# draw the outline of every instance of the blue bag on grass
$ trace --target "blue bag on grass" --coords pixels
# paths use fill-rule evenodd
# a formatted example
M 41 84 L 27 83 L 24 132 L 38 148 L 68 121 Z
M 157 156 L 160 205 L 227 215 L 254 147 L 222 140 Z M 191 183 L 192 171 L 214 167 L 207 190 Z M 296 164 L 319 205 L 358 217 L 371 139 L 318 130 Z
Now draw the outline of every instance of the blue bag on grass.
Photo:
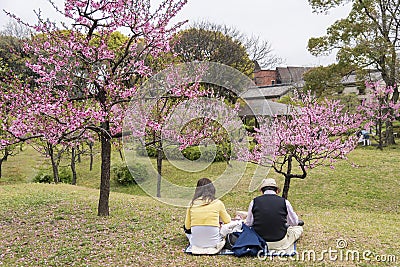
M 242 231 L 239 236 L 232 248 L 234 255 L 238 257 L 245 256 L 257 256 L 257 255 L 261 249 L 263 255 L 268 251 L 267 245 L 263 238 L 256 233 L 253 228 L 249 227 L 243 223 L 242 226 Z

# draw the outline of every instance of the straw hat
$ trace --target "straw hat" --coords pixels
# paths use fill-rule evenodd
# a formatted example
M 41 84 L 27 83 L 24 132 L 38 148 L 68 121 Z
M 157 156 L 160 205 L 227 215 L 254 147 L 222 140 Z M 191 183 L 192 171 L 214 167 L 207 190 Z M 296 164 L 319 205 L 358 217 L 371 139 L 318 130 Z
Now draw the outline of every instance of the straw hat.
M 267 179 L 263 179 L 260 187 L 259 188 L 260 190 L 265 187 L 267 186 L 272 187 L 279 188 L 275 180 L 276 179 L 270 178 L 265 178 Z

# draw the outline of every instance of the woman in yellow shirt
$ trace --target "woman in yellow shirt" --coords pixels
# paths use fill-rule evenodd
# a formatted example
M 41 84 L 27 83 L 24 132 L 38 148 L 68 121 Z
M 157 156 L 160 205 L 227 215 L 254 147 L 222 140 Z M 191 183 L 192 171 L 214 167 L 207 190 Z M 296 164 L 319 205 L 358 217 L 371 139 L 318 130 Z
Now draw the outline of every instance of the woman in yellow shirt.
M 205 248 L 215 248 L 222 240 L 219 232 L 220 228 L 220 220 L 224 223 L 228 223 L 232 220 L 229 214 L 228 214 L 222 201 L 215 198 L 215 188 L 210 179 L 206 178 L 198 180 L 194 195 L 186 214 L 185 223 L 185 228 L 191 231 L 191 234 L 188 234 L 189 241 L 192 247 Z

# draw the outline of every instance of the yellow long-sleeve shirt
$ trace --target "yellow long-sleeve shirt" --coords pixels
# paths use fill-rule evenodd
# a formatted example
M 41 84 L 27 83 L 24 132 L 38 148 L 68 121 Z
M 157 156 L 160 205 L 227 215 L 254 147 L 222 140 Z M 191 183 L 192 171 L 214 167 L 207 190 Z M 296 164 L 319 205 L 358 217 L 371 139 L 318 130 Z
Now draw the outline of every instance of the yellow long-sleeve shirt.
M 185 221 L 185 228 L 189 229 L 193 226 L 219 226 L 220 219 L 223 223 L 228 223 L 232 220 L 229 214 L 228 214 L 222 201 L 217 199 L 213 201 L 208 203 L 201 199 L 196 199 L 191 207 L 187 209 Z

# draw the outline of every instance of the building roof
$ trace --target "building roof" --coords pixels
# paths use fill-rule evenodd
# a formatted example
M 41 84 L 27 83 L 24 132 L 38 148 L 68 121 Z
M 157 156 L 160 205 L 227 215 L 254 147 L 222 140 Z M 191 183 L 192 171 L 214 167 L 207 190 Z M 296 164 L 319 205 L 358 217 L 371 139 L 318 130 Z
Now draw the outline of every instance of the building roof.
M 278 74 L 277 75 L 280 83 L 284 84 L 288 84 L 303 81 L 303 77 L 304 73 L 311 69 L 311 67 L 293 67 L 287 66 L 289 67 L 277 67 L 276 69 Z
M 265 116 L 282 115 L 286 115 L 288 114 L 290 110 L 290 106 L 285 104 L 274 102 L 270 100 L 262 99 L 249 99 L 245 101 L 247 105 L 239 110 L 239 116 Z
M 350 85 L 354 85 L 358 82 L 360 82 L 360 81 L 355 73 L 352 73 L 342 78 L 342 84 L 346 86 Z M 382 76 L 380 71 L 376 70 L 370 70 L 365 78 L 367 78 L 367 80 L 374 81 L 382 80 Z
M 239 97 L 246 101 L 247 106 L 243 107 L 239 112 L 239 116 L 262 116 L 287 115 L 290 111 L 290 106 L 285 104 L 274 102 L 268 99 L 274 99 L 279 98 L 285 95 L 295 88 L 304 86 L 303 74 L 311 68 L 308 67 L 276 67 L 277 78 L 280 84 L 274 84 L 276 85 L 254 87 L 250 88 Z
M 245 93 L 243 93 L 240 97 L 244 99 L 254 99 L 258 98 L 265 99 L 279 98 L 286 94 L 295 87 L 293 86 L 295 85 L 291 85 L 285 84 L 287 85 L 281 85 L 265 86 L 253 88 L 248 89 Z

